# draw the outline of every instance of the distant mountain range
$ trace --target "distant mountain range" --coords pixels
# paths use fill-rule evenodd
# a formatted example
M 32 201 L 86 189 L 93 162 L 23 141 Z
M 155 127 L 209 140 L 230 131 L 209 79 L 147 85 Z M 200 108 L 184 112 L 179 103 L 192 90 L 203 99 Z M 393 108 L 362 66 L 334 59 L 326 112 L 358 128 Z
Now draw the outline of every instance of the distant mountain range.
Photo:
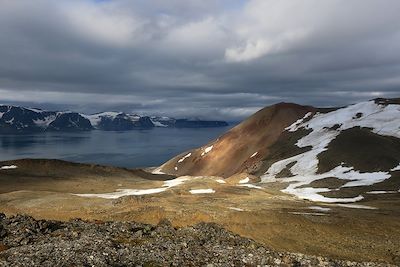
M 134 114 L 129 114 L 122 112 L 105 112 L 89 115 L 68 111 L 49 111 L 38 109 L 7 105 L 0 105 L 0 134 L 31 133 L 55 131 L 64 132 L 87 131 L 93 130 L 116 131 L 121 131 L 139 129 L 147 129 L 155 127 L 186 128 L 219 127 L 223 127 L 229 124 L 224 121 L 214 121 L 183 119 L 177 119 L 168 117 L 146 116 L 142 116 Z

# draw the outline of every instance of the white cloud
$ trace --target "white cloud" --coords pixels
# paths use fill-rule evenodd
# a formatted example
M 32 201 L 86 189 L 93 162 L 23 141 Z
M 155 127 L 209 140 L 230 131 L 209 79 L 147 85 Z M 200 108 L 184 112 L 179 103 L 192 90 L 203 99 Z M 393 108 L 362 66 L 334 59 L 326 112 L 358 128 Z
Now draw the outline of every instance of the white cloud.
M 127 46 L 142 38 L 142 34 L 141 30 L 145 23 L 145 21 L 137 17 L 133 14 L 126 13 L 122 10 L 117 10 L 113 5 L 105 4 L 99 4 L 81 1 L 74 1 L 68 2 L 62 7 L 63 14 L 66 21 L 79 37 L 94 42 L 101 42 L 108 45 Z
M 211 17 L 207 17 L 199 21 L 189 22 L 170 29 L 163 42 L 165 48 L 170 51 L 174 51 L 179 55 L 183 55 L 191 57 L 194 56 L 200 56 L 209 58 L 211 56 L 216 56 L 218 52 L 220 54 L 224 51 L 227 38 L 227 33 L 225 32 L 221 21 Z
M 287 49 L 293 44 L 297 41 L 300 40 L 306 36 L 305 32 L 298 31 L 296 32 L 290 32 L 284 33 L 277 37 L 273 40 L 263 39 L 259 39 L 254 41 L 250 40 L 247 40 L 245 45 L 241 46 L 242 47 L 227 48 L 225 53 L 225 57 L 227 61 L 238 62 L 247 61 L 259 58 L 269 54 L 283 52 Z
M 350 2 L 339 0 L 334 1 L 302 0 L 293 1 L 287 0 L 276 1 L 272 0 L 250 0 L 239 14 L 231 20 L 232 29 L 236 37 L 236 44 L 229 43 L 224 55 L 227 61 L 239 62 L 252 60 L 273 54 L 293 52 L 310 49 L 317 53 L 322 50 L 341 49 L 343 45 L 348 49 L 362 45 L 368 44 L 372 45 L 371 40 L 387 31 L 393 32 L 393 25 L 399 25 L 400 21 L 394 7 L 400 8 L 400 3 L 395 1 L 354 0 Z M 386 36 L 385 38 L 395 38 Z
M 0 93 L 0 101 L 40 101 L 47 98 L 56 103 L 84 103 L 74 94 L 82 94 L 84 101 L 100 101 L 125 104 L 130 101 L 136 103 L 162 99 L 165 110 L 171 113 L 216 115 L 222 117 L 246 116 L 260 107 L 279 101 L 289 101 L 315 105 L 341 105 L 374 97 L 378 91 L 381 97 L 396 97 L 400 86 L 400 31 L 399 0 L 378 1 L 374 0 L 246 0 L 212 0 L 208 1 L 192 0 L 153 1 L 131 0 L 94 1 L 90 0 L 47 0 L 25 1 L 0 0 L 0 37 L 0 84 L 0 88 L 6 88 L 7 92 Z M 162 107 L 153 105 L 155 112 Z

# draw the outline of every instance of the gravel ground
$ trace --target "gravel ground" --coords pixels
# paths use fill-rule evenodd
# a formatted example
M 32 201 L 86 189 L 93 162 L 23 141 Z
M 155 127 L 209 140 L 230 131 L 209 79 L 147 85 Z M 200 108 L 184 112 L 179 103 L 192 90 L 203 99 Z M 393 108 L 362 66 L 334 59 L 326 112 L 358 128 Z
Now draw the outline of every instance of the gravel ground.
M 167 221 L 162 221 L 156 226 L 131 222 L 119 222 L 83 221 L 78 219 L 67 222 L 36 220 L 28 216 L 19 215 L 8 218 L 0 212 L 0 266 L 144 266 L 205 266 L 209 267 L 224 266 L 389 266 L 385 264 L 367 263 L 359 263 L 334 260 L 322 257 L 311 256 L 295 253 L 286 253 L 273 251 L 250 239 L 244 238 L 232 233 L 213 223 L 201 223 L 193 226 L 181 228 L 175 228 Z

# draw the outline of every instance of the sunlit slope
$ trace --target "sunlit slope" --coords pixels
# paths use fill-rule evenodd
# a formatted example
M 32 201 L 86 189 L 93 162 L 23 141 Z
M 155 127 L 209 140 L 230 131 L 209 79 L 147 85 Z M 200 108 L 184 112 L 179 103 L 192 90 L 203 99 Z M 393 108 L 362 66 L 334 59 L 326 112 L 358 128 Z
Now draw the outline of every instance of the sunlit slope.
M 176 175 L 213 175 L 227 177 L 240 172 L 255 172 L 260 169 L 262 160 L 270 155 L 270 148 L 278 139 L 284 131 L 284 129 L 309 112 L 315 112 L 314 108 L 300 105 L 285 103 L 281 103 L 262 109 L 243 122 L 226 133 L 226 134 L 204 146 L 181 154 L 167 162 L 155 171 Z

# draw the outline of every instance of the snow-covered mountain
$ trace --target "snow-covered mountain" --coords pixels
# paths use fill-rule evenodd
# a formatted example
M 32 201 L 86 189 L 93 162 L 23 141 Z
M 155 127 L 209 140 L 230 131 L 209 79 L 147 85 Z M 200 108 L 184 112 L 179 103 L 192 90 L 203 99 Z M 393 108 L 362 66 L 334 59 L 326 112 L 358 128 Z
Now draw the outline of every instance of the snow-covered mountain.
M 134 114 L 128 114 L 121 112 L 105 112 L 91 115 L 82 115 L 90 121 L 92 126 L 96 129 L 108 131 L 113 131 L 130 130 L 140 128 L 151 128 L 155 126 L 148 116 L 144 116 L 142 117 L 138 115 Z
M 356 202 L 373 195 L 400 192 L 400 99 L 377 99 L 344 107 L 325 109 L 286 103 L 280 103 L 261 110 L 219 138 L 202 147 L 185 152 L 170 160 L 158 168 L 154 172 L 180 176 L 184 175 L 203 176 L 221 176 L 227 178 L 238 176 L 249 177 L 267 187 L 273 183 L 284 187 L 282 191 L 304 199 L 330 203 L 334 202 L 343 203 Z
M 228 126 L 228 123 L 224 121 L 209 121 L 197 119 L 176 119 L 168 117 L 151 117 L 151 121 L 153 122 L 155 126 L 162 127 L 166 127 L 187 128 L 192 128 L 223 127 Z
M 81 114 L 69 111 L 65 112 L 45 111 L 38 109 L 34 109 L 5 105 L 1 105 L 0 108 L 0 133 L 21 133 L 32 132 L 55 131 L 85 131 L 93 129 L 93 128 L 88 119 L 84 118 Z
M 223 121 L 208 121 L 198 120 L 176 119 L 168 117 L 158 117 L 140 116 L 136 114 L 129 114 L 121 112 L 105 112 L 89 115 L 68 111 L 65 112 L 51 111 L 7 105 L 0 105 L 0 133 L 31 133 L 49 131 L 88 131 L 93 129 L 109 131 L 118 131 L 138 129 L 146 129 L 156 127 L 171 127 L 188 128 L 211 127 L 220 127 L 229 125 Z

